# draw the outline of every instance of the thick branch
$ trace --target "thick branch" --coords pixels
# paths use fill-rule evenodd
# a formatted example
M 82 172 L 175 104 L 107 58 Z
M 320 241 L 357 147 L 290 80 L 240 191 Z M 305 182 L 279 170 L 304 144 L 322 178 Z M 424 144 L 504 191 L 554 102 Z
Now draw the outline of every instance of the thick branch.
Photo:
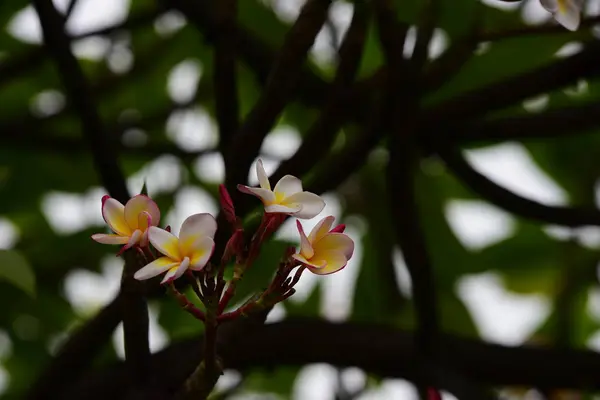
M 130 198 L 123 174 L 118 164 L 115 149 L 109 141 L 101 119 L 97 111 L 90 87 L 79 64 L 70 49 L 70 39 L 64 32 L 63 19 L 54 7 L 51 0 L 34 0 L 34 5 L 40 19 L 45 44 L 55 60 L 62 83 L 65 88 L 70 105 L 79 114 L 82 129 L 90 145 L 93 160 L 102 183 L 113 197 L 124 203 Z M 132 262 L 128 261 L 125 265 L 121 290 L 124 294 L 122 303 L 124 315 L 125 346 L 126 356 L 132 375 L 137 383 L 141 385 L 146 378 L 146 370 L 150 354 L 148 340 L 148 318 L 146 301 L 139 293 L 140 284 L 132 278 Z
M 589 130 L 600 127 L 600 122 L 597 116 L 600 112 L 600 101 L 587 104 L 553 109 L 541 113 L 520 115 L 487 120 L 479 120 L 459 125 L 444 134 L 448 140 L 464 143 L 477 142 L 534 139 L 544 139 L 569 136 Z M 439 129 L 433 125 L 425 129 L 431 130 L 430 134 Z
M 259 99 L 248 116 L 230 149 L 230 158 L 226 160 L 227 170 L 226 185 L 230 188 L 234 188 L 236 184 L 246 182 L 249 169 L 252 162 L 257 155 L 264 138 L 275 123 L 277 118 L 289 100 L 295 92 L 305 59 L 319 31 L 327 18 L 330 0 L 309 0 L 303 7 L 296 21 L 286 36 L 278 57 L 273 66 L 265 87 Z
M 530 97 L 543 93 L 552 91 L 575 82 L 580 79 L 585 79 L 600 75 L 600 69 L 597 65 L 600 61 L 600 41 L 588 42 L 583 51 L 570 57 L 513 77 L 508 78 L 482 88 L 473 90 L 455 97 L 432 108 L 423 117 L 423 121 L 444 121 L 470 118 L 484 115 L 489 112 L 507 107 Z
M 419 89 L 416 84 L 422 60 L 412 60 L 409 64 L 402 59 L 397 50 L 403 44 L 397 41 L 400 36 L 396 15 L 385 0 L 380 0 L 376 6 L 379 36 L 383 47 L 389 71 L 393 71 L 388 78 L 388 101 L 392 104 L 390 113 L 383 118 L 388 119 L 389 133 L 389 147 L 390 157 L 386 173 L 392 211 L 394 222 L 396 237 L 400 246 L 413 283 L 413 294 L 417 323 L 417 346 L 421 355 L 428 358 L 433 356 L 439 328 L 438 323 L 436 297 L 432 268 L 419 220 L 419 212 L 415 197 L 414 179 L 416 159 L 415 133 L 417 128 Z
M 466 185 L 476 193 L 497 206 L 517 215 L 525 218 L 537 220 L 551 224 L 575 227 L 589 225 L 600 226 L 600 210 L 592 208 L 553 206 L 548 206 L 520 196 L 495 183 L 488 178 L 471 167 L 458 150 L 449 145 L 436 144 L 434 150 L 444 162 L 449 170 L 453 173 Z
M 50 367 L 45 369 L 27 394 L 27 400 L 48 399 L 48 392 L 59 398 L 72 383 L 77 381 L 92 364 L 96 355 L 109 340 L 115 328 L 121 320 L 121 298 L 119 295 L 95 317 L 73 333 L 65 344 L 52 359 Z
M 415 366 L 418 361 L 414 336 L 411 332 L 386 327 L 351 323 L 332 323 L 318 320 L 300 319 L 287 321 L 256 327 L 232 341 L 220 352 L 228 368 L 246 371 L 277 366 L 299 366 L 314 363 L 327 363 L 340 367 L 356 366 L 368 372 L 384 377 L 402 378 L 414 381 L 419 379 Z M 443 334 L 439 338 L 439 357 L 464 377 L 491 386 L 531 386 L 553 388 L 573 388 L 600 389 L 600 381 L 596 375 L 600 367 L 600 355 L 594 351 L 538 348 L 531 346 L 509 347 Z M 174 345 L 152 356 L 152 368 L 163 387 L 176 387 L 201 359 L 201 341 L 195 338 Z M 83 393 L 86 399 L 121 399 L 124 371 L 122 363 L 99 373 L 92 373 L 78 385 L 74 385 L 68 399 L 79 399 Z M 441 388 L 451 391 L 457 382 L 450 382 L 452 375 L 434 373 L 435 384 Z M 315 332 L 319 332 L 319 341 L 305 340 Z
M 216 107 L 216 117 L 219 128 L 219 147 L 224 158 L 226 158 L 226 151 L 229 147 L 232 137 L 239 127 L 239 110 L 237 86 L 235 51 L 235 43 L 236 37 L 235 20 L 237 9 L 237 0 L 221 0 L 215 3 L 216 13 L 216 24 L 219 31 L 215 41 L 214 70 L 214 91 Z
M 55 60 L 62 83 L 66 90 L 69 103 L 78 113 L 80 117 L 82 130 L 91 147 L 95 165 L 101 178 L 102 183 L 113 197 L 124 203 L 130 198 L 125 182 L 124 176 L 117 162 L 116 154 L 104 131 L 103 124 L 96 110 L 96 105 L 91 93 L 90 87 L 76 59 L 70 50 L 70 40 L 65 33 L 61 16 L 54 7 L 51 1 L 45 0 L 35 0 L 34 4 L 37 12 L 40 17 L 45 44 Z
M 368 11 L 362 2 L 356 2 L 354 12 L 350 26 L 342 42 L 339 53 L 339 63 L 334 81 L 328 95 L 326 103 L 317 120 L 308 131 L 300 147 L 292 157 L 282 163 L 270 179 L 276 182 L 285 175 L 289 174 L 297 176 L 301 176 L 305 174 L 328 153 L 336 135 L 345 118 L 343 111 L 348 90 L 354 79 L 360 64 L 369 16 Z

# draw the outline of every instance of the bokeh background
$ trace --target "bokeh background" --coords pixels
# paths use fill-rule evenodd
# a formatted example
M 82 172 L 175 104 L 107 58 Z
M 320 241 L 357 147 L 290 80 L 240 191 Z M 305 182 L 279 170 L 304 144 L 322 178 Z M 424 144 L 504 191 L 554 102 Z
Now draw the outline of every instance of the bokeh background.
M 26 276 L 29 268 L 35 277 L 35 289 L 27 276 L 0 281 L 0 392 L 7 398 L 19 398 L 72 330 L 88 319 L 117 294 L 122 264 L 112 248 L 91 242 L 90 234 L 105 230 L 99 204 L 105 190 L 100 186 L 74 112 L 68 108 L 51 59 L 42 49 L 42 34 L 35 10 L 27 1 L 13 0 L 0 3 L 0 249 L 12 250 L 7 258 Z M 218 213 L 217 186 L 224 178 L 223 160 L 216 149 L 218 140 L 211 89 L 212 49 L 183 15 L 175 11 L 159 12 L 151 1 L 141 0 L 77 0 L 66 25 L 73 38 L 72 48 L 95 90 L 101 115 L 111 129 L 131 193 L 139 192 L 144 181 L 163 209 L 164 222 L 176 228 L 192 212 Z M 600 245 L 600 227 L 570 229 L 520 219 L 478 198 L 451 175 L 436 158 L 425 158 L 420 165 L 419 201 L 438 276 L 439 298 L 445 331 L 500 344 L 551 343 L 557 340 L 557 320 L 567 315 L 568 345 L 600 349 L 600 294 L 596 274 Z M 341 186 L 323 195 L 328 204 L 322 215 L 333 215 L 344 222 L 357 245 L 354 257 L 342 272 L 323 278 L 304 273 L 296 295 L 273 310 L 267 322 L 279 321 L 289 315 L 319 316 L 336 322 L 350 319 L 393 323 L 400 327 L 412 327 L 411 282 L 399 248 L 390 240 L 389 211 L 379 206 L 381 171 L 387 156 L 385 148 L 374 150 L 363 167 Z M 549 205 L 583 204 L 597 206 L 600 199 L 600 148 L 597 134 L 590 132 L 555 139 L 476 143 L 463 151 L 474 168 L 519 195 Z M 219 389 L 238 387 L 229 399 L 333 399 L 340 388 L 357 394 L 356 399 L 417 399 L 411 383 L 397 379 L 374 380 L 358 368 L 338 369 L 325 363 L 271 372 L 257 371 L 243 377 L 231 370 L 219 381 Z M 481 44 L 473 58 L 453 80 L 432 97 L 443 98 L 581 51 L 581 41 L 596 34 L 592 25 L 576 33 L 558 29 L 549 34 L 494 38 Z M 303 0 L 240 0 L 239 19 L 271 46 L 280 44 L 282 34 L 297 16 Z M 260 152 L 268 174 L 296 151 L 315 110 L 293 103 L 264 142 Z M 322 77 L 331 77 L 338 47 L 352 16 L 352 3 L 338 0 L 310 52 L 310 62 Z M 195 322 L 169 299 L 151 301 L 151 351 L 159 351 L 178 339 L 199 332 Z M 514 3 L 484 0 L 492 32 L 554 24 L 537 0 Z M 516 104 L 511 112 L 535 114 L 559 106 L 598 101 L 598 83 L 582 80 L 575 85 Z M 430 59 L 437 59 L 460 34 L 465 1 L 458 0 L 450 22 L 436 29 L 429 50 Z M 241 109 L 247 113 L 261 91 L 252 73 L 242 64 L 239 69 Z M 375 39 L 367 41 L 360 77 L 368 76 L 383 60 Z M 118 327 L 104 359 L 123 358 L 122 326 Z M 298 241 L 295 227 L 290 220 L 275 236 L 279 243 Z M 269 270 L 248 275 L 247 293 L 265 283 Z M 600 13 L 600 1 L 588 1 L 587 19 Z M 508 398 L 537 398 L 527 390 L 507 392 Z M 415 41 L 412 29 L 403 52 L 409 56 Z M 71 1 L 55 0 L 56 7 L 65 12 Z M 277 260 L 281 246 L 273 246 L 271 258 Z M 341 131 L 337 140 L 342 144 L 347 133 Z M 381 265 L 388 256 L 391 270 Z M 253 168 L 249 183 L 257 184 Z M 309 230 L 316 221 L 303 224 Z

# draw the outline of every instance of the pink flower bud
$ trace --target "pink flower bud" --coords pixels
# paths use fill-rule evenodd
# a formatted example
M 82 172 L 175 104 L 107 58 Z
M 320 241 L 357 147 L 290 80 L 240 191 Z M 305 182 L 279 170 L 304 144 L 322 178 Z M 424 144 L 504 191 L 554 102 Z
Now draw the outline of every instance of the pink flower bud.
M 219 184 L 220 201 L 222 209 L 228 222 L 229 222 L 233 225 L 237 224 L 236 223 L 236 215 L 234 206 L 231 198 L 225 186 L 222 183 L 220 186 Z

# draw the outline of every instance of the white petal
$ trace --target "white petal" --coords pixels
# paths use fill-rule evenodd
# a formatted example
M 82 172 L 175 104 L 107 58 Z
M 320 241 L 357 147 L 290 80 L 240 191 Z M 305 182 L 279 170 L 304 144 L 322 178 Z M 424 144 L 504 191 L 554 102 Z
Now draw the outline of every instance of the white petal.
M 153 226 L 149 228 L 149 234 L 148 236 L 149 240 L 156 249 L 163 254 L 175 260 L 180 260 L 179 243 L 178 238 L 171 233 L 167 231 L 157 227 Z
M 323 267 L 311 268 L 311 265 L 308 265 L 309 270 L 315 274 L 320 275 L 326 275 L 334 273 L 344 268 L 347 264 L 347 258 L 343 254 L 339 253 L 333 253 L 328 255 L 325 266 Z
M 143 236 L 142 232 L 138 229 L 136 229 L 131 236 L 126 246 L 125 245 L 125 249 L 128 249 L 132 247 L 138 243 L 142 241 Z
M 124 216 L 127 223 L 132 230 L 139 228 L 139 213 L 146 212 L 151 216 L 151 225 L 157 226 L 160 219 L 160 211 L 156 203 L 151 199 L 148 196 L 140 194 L 133 197 L 124 205 Z
M 270 213 L 281 213 L 285 214 L 294 215 L 301 210 L 301 206 L 297 205 L 293 207 L 284 206 L 276 204 L 272 204 L 274 205 L 265 206 L 265 212 Z
M 319 221 L 311 231 L 308 237 L 309 241 L 313 243 L 319 240 L 326 235 L 330 231 L 334 221 L 336 217 L 332 216 L 328 216 Z
M 310 259 L 314 255 L 314 251 L 312 247 L 311 243 L 307 237 L 301 224 L 299 220 L 296 220 L 296 222 L 300 237 L 301 241 L 300 255 L 306 259 Z
M 303 191 L 301 180 L 291 175 L 285 175 L 278 181 L 273 190 L 276 196 L 276 197 L 281 196 L 284 198 Z
M 316 254 L 315 257 L 323 258 L 327 258 L 326 255 L 332 253 L 342 253 L 348 260 L 353 255 L 354 249 L 354 242 L 348 235 L 340 233 L 327 234 L 327 235 L 317 242 L 312 245 Z
M 195 270 L 202 270 L 208 262 L 212 255 L 214 250 L 215 244 L 213 239 L 209 237 L 203 237 L 194 243 L 194 250 L 191 255 L 190 264 L 190 269 Z
M 161 282 L 161 284 L 164 284 L 179 278 L 180 277 L 185 273 L 189 266 L 189 258 L 186 257 L 180 264 L 170 269 L 169 270 Z
M 580 22 L 580 9 L 576 5 L 571 2 L 567 2 L 564 8 L 564 10 L 560 10 L 554 13 L 554 17 L 556 20 L 558 22 L 567 29 L 571 31 L 575 31 L 578 29 Z
M 320 213 L 325 206 L 324 200 L 317 195 L 309 192 L 301 192 L 286 198 L 281 204 L 290 207 L 298 205 L 301 207 L 300 211 L 294 214 L 295 218 L 306 219 L 311 219 Z
M 540 3 L 544 9 L 545 8 L 548 11 L 552 13 L 553 13 L 559 10 L 558 1 L 556 0 L 540 0 Z
M 179 233 L 180 242 L 193 241 L 202 236 L 206 236 L 213 238 L 217 229 L 217 223 L 215 219 L 211 214 L 205 213 L 190 215 L 183 223 Z
M 129 241 L 129 237 L 125 236 L 121 236 L 116 234 L 95 234 L 91 236 L 92 239 L 99 243 L 106 244 L 125 244 Z
M 179 263 L 167 257 L 160 257 L 144 267 L 139 270 L 134 274 L 134 278 L 138 280 L 144 280 L 152 278 L 178 265 Z
M 271 191 L 271 188 L 269 180 L 264 168 L 263 164 L 261 159 L 258 159 L 256 166 L 256 171 L 260 186 L 263 189 Z
M 238 190 L 244 193 L 252 195 L 257 197 L 261 199 L 264 204 L 272 204 L 275 200 L 275 196 L 273 192 L 269 190 L 261 188 L 254 188 L 242 185 L 238 185 Z
M 102 204 L 102 216 L 105 221 L 114 232 L 120 235 L 125 236 L 129 236 L 132 232 L 125 219 L 124 214 L 124 206 L 120 202 L 115 199 L 108 196 L 104 196 Z

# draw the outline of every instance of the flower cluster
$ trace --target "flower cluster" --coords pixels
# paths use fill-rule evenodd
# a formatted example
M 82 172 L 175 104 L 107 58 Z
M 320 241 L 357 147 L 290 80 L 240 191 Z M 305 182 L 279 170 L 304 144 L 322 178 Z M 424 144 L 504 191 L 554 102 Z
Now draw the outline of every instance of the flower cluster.
M 584 2 L 584 0 L 540 0 L 541 5 L 549 12 L 553 15 L 554 19 L 568 30 L 575 31 L 578 29 L 581 17 L 580 16 Z
M 300 249 L 291 248 L 284 254 L 271 285 L 257 298 L 234 312 L 222 314 L 234 293 L 236 284 L 257 257 L 265 240 L 290 216 L 300 219 L 312 219 L 325 208 L 325 203 L 318 195 L 304 191 L 300 180 L 290 175 L 283 176 L 272 189 L 261 160 L 257 161 L 256 170 L 260 187 L 237 186 L 239 191 L 258 197 L 264 205 L 264 213 L 260 224 L 247 242 L 242 222 L 235 212 L 235 208 L 229 194 L 223 185 L 220 186 L 221 205 L 225 218 L 231 227 L 232 232 L 227 242 L 218 267 L 211 265 L 217 230 L 221 229 L 212 215 L 205 213 L 191 215 L 183 223 L 177 237 L 169 228 L 160 228 L 160 210 L 156 203 L 145 194 L 135 195 L 124 205 L 109 196 L 102 197 L 102 216 L 113 233 L 92 235 L 92 239 L 103 244 L 123 244 L 117 255 L 129 249 L 136 249 L 144 262 L 134 275 L 136 280 L 145 280 L 164 274 L 161 284 L 168 284 L 184 307 L 201 320 L 204 314 L 176 290 L 173 281 L 185 275 L 192 277 L 199 286 L 196 292 L 201 301 L 209 295 L 215 295 L 219 303 L 214 311 L 222 321 L 247 312 L 252 308 L 271 305 L 288 297 L 295 292 L 293 288 L 305 269 L 319 275 L 331 274 L 345 267 L 354 252 L 354 241 L 344 233 L 345 225 L 333 226 L 334 216 L 324 217 L 307 236 L 300 222 L 296 220 L 301 244 Z M 226 265 L 235 258 L 234 274 L 226 290 L 223 276 Z M 293 278 L 289 276 L 295 268 L 296 272 Z

